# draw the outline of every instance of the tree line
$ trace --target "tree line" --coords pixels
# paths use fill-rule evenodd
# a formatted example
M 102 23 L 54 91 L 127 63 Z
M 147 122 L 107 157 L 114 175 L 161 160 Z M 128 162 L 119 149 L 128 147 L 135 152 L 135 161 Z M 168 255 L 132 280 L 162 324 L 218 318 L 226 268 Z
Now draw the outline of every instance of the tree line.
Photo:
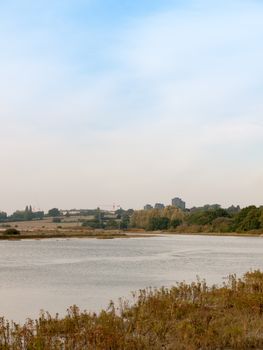
M 33 211 L 32 206 L 30 205 L 23 210 L 17 210 L 10 215 L 7 215 L 7 213 L 2 211 L 0 211 L 0 222 L 9 222 L 22 221 L 41 220 L 46 216 L 55 217 L 60 216 L 60 212 L 59 209 L 55 208 L 50 209 L 46 215 L 45 215 L 44 211 Z
M 191 211 L 183 211 L 177 208 L 170 206 L 163 209 L 156 209 L 135 211 L 131 219 L 130 227 L 133 227 L 152 231 L 159 230 L 168 230 L 182 232 L 217 232 L 221 233 L 234 232 L 244 232 L 263 229 L 263 207 L 257 207 L 253 205 L 242 209 L 234 210 L 232 206 L 228 209 L 224 209 L 219 206 L 215 207 L 211 206 L 199 208 Z
M 221 208 L 220 205 L 206 205 L 206 206 L 189 210 L 182 210 L 173 206 L 168 206 L 161 209 L 139 210 L 134 211 L 133 209 L 126 210 L 122 209 L 115 211 L 115 215 L 111 216 L 98 208 L 91 211 L 89 219 L 83 219 L 82 225 L 90 228 L 111 229 L 142 229 L 151 231 L 166 230 L 180 232 L 216 232 L 220 233 L 235 232 L 245 232 L 257 230 L 263 230 L 263 206 L 257 207 L 253 205 L 243 208 L 231 206 L 230 208 L 226 209 Z M 51 208 L 46 215 L 43 211 L 33 211 L 31 206 L 26 206 L 25 210 L 16 211 L 9 216 L 4 212 L 0 212 L 0 222 L 40 220 L 46 216 L 56 218 L 62 217 L 59 208 Z

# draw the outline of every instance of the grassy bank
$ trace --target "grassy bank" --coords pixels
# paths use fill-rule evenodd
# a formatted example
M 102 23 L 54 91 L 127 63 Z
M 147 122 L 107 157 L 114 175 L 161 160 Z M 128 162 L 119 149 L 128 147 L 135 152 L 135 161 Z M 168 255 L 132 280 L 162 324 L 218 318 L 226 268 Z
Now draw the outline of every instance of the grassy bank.
M 53 231 L 51 232 L 23 232 L 18 235 L 11 235 L 0 234 L 0 241 L 10 240 L 14 241 L 26 239 L 31 239 L 35 240 L 42 239 L 56 239 L 79 238 L 89 238 L 104 239 L 127 238 L 145 238 L 154 237 L 162 235 L 177 235 L 200 236 L 217 236 L 228 237 L 232 236 L 241 237 L 259 237 L 263 236 L 262 232 L 258 233 L 251 232 L 243 233 L 226 233 L 204 232 L 167 232 L 157 231 L 148 232 L 150 231 L 140 232 L 128 232 L 126 231 L 122 232 L 102 231 L 98 232 L 94 231 L 88 232 L 79 232 L 69 231 L 65 232 Z
M 139 230 L 137 229 L 124 231 L 117 229 L 96 229 L 84 227 L 78 222 L 55 223 L 49 218 L 36 221 L 29 221 L 15 222 L 7 224 L 0 224 L 0 240 L 8 240 L 31 239 L 39 239 L 62 238 L 88 238 L 107 239 L 120 238 L 143 237 L 147 237 L 151 235 L 143 230 Z M 14 230 L 18 231 L 17 234 L 6 234 L 10 230 Z
M 52 230 L 54 231 L 48 231 L 38 232 L 40 231 L 21 232 L 21 234 L 15 235 L 6 235 L 4 234 L 0 235 L 0 240 L 9 240 L 32 239 L 40 239 L 61 238 L 95 238 L 102 239 L 125 238 L 129 238 L 129 236 L 124 233 L 120 232 L 104 231 L 98 231 L 100 232 L 94 231 L 58 231 Z
M 39 239 L 62 238 L 92 238 L 103 239 L 126 238 L 149 237 L 154 236 L 150 233 L 146 232 L 131 232 L 127 231 L 115 230 L 85 229 L 77 227 L 72 227 L 69 229 L 53 229 L 45 230 L 47 229 L 36 230 L 20 231 L 16 234 L 7 234 L 6 231 L 0 231 L 0 240 L 10 240 L 33 239 Z
M 198 236 L 213 236 L 232 237 L 259 237 L 263 236 L 263 232 L 262 230 L 258 231 L 252 230 L 254 231 L 240 232 L 205 232 L 187 231 L 183 232 L 177 231 L 170 231 L 166 234 L 181 235 L 186 235 L 193 236 L 191 235 Z
M 23 325 L 19 325 L 0 319 L 0 349 L 27 350 L 35 349 L 42 350 L 60 349 L 77 350 L 91 349 L 104 350 L 164 349 L 168 350 L 181 349 L 263 349 L 263 273 L 257 271 L 248 273 L 241 279 L 232 276 L 227 284 L 222 287 L 207 287 L 205 282 L 197 282 L 190 285 L 181 283 L 170 289 L 142 290 L 135 296 L 135 305 L 129 306 L 126 302 L 122 301 L 118 311 L 112 303 L 108 310 L 97 315 L 79 311 L 77 307 L 69 308 L 66 318 L 52 317 L 48 314 L 43 314 L 37 321 L 29 320 Z

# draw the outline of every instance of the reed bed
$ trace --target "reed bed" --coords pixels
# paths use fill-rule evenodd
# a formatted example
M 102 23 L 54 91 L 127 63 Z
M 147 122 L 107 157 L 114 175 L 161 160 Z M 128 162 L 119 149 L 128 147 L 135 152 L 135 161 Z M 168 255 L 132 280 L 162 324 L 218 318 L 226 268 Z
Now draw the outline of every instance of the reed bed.
M 57 314 L 54 318 L 48 313 L 42 313 L 37 320 L 28 320 L 22 325 L 7 321 L 3 318 L 0 319 L 0 350 L 7 350 L 86 350 L 108 350 L 163 349 L 167 350 L 222 349 L 263 349 L 263 273 L 259 271 L 247 272 L 240 280 L 235 276 L 230 276 L 228 282 L 219 287 L 215 286 L 208 287 L 205 281 L 198 281 L 192 284 L 180 283 L 171 288 L 151 289 L 141 290 L 134 294 L 134 302 L 130 304 L 122 299 L 117 307 L 111 302 L 108 309 L 96 314 L 81 311 L 75 306 L 69 308 L 66 317 L 60 318 Z

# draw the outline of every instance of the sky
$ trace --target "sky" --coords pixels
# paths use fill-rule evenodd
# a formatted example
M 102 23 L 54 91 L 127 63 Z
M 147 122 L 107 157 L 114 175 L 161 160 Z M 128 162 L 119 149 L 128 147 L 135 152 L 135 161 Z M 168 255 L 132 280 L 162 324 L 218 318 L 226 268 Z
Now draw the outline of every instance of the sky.
M 111 208 L 114 203 L 124 208 L 140 208 L 147 203 L 162 202 L 168 205 L 174 196 L 182 197 L 189 207 L 219 202 L 224 207 L 233 205 L 263 205 L 263 44 L 263 1 L 255 0 L 210 1 L 206 0 L 73 0 L 0 0 L 0 205 L 0 210 L 11 212 L 30 204 L 37 209 L 47 210 L 51 208 Z

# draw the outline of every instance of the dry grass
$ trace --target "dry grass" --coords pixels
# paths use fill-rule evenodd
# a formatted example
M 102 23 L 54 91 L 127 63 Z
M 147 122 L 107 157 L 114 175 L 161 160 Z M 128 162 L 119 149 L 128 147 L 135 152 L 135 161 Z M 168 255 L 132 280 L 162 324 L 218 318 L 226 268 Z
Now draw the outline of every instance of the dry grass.
M 82 217 L 78 217 L 75 221 L 76 222 L 70 222 L 66 221 L 61 223 L 54 223 L 51 218 L 45 218 L 42 220 L 22 221 L 12 222 L 6 223 L 13 227 L 15 227 L 20 231 L 25 231 L 32 232 L 45 229 L 48 230 L 53 230 L 57 229 L 57 226 L 61 226 L 65 229 L 71 229 L 72 227 L 76 227 L 81 226 L 81 223 L 77 220 Z M 4 230 L 4 227 L 2 227 L 2 230 Z M 1 231 L 1 227 L 0 225 L 0 229 Z
M 141 237 L 150 237 L 154 234 L 152 234 L 143 230 L 130 230 L 126 231 L 116 230 L 92 229 L 81 226 L 81 219 L 86 218 L 86 217 L 77 216 L 72 218 L 64 218 L 61 223 L 54 223 L 51 218 L 46 218 L 42 220 L 14 222 L 0 224 L 0 240 L 34 239 L 55 238 L 94 238 L 103 239 L 118 238 Z M 11 227 L 15 228 L 22 233 L 18 236 L 8 236 L 4 234 L 6 229 Z
M 0 319 L 0 349 L 26 350 L 50 350 L 54 349 L 81 350 L 89 349 L 96 350 L 107 350 L 164 349 L 168 350 L 221 349 L 263 349 L 263 274 L 259 270 L 245 274 L 244 279 L 238 279 L 234 276 L 230 277 L 229 283 L 221 287 L 214 287 L 208 288 L 204 281 L 190 284 L 181 283 L 170 289 L 149 289 L 139 291 L 136 296 L 134 305 L 130 306 L 123 300 L 120 304 L 120 309 L 116 310 L 114 304 L 110 305 L 109 309 L 97 315 L 79 311 L 76 306 L 69 308 L 66 318 L 52 317 L 48 314 L 42 314 L 38 320 L 29 320 L 22 326 Z
M 0 240 L 10 240 L 33 239 L 40 239 L 61 238 L 93 238 L 102 239 L 125 238 L 133 237 L 134 236 L 129 236 L 123 233 L 114 231 L 92 230 L 72 230 L 74 229 L 69 230 L 57 229 L 58 230 L 41 231 L 43 230 L 33 231 L 25 231 L 18 235 L 9 236 L 4 234 L 0 235 Z

